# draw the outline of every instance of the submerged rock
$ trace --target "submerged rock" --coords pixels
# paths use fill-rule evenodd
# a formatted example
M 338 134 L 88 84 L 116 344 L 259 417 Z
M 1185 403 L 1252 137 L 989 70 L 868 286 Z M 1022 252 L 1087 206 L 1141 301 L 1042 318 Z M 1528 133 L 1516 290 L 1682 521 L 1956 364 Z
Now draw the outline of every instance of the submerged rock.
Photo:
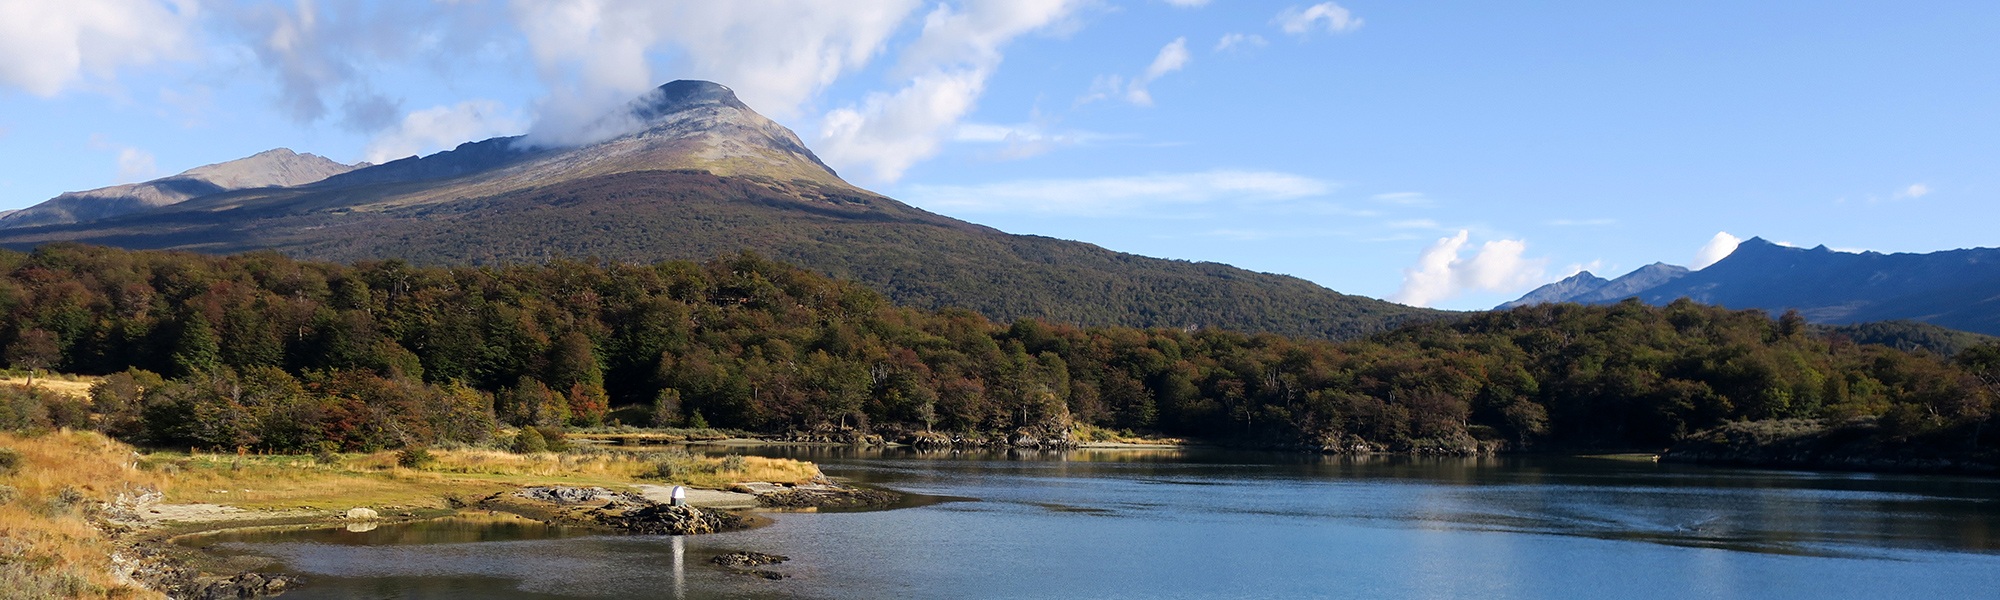
M 297 578 L 276 574 L 244 573 L 232 577 L 208 583 L 195 590 L 189 597 L 198 600 L 222 600 L 256 598 L 277 595 L 296 586 L 300 582 Z
M 791 559 L 785 556 L 748 551 L 739 551 L 713 557 L 710 562 L 726 567 L 747 567 L 760 566 L 783 563 Z

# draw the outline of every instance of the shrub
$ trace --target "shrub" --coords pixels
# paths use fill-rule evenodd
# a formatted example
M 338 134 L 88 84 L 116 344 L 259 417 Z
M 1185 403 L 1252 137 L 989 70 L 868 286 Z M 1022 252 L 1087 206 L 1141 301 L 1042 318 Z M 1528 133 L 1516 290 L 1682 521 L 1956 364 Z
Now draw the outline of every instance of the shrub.
M 723 458 L 720 464 L 720 472 L 741 473 L 747 469 L 747 460 L 741 455 L 735 455 L 731 454 Z
M 397 464 L 403 468 L 421 469 L 435 462 L 435 457 L 428 449 L 420 446 L 411 446 L 400 450 L 397 454 Z
M 546 440 L 535 427 L 523 427 L 517 435 L 511 447 L 511 451 L 520 454 L 525 454 L 545 452 L 549 450 Z
M 0 475 L 6 475 L 11 473 L 20 463 L 22 459 L 21 454 L 16 450 L 9 448 L 0 448 Z

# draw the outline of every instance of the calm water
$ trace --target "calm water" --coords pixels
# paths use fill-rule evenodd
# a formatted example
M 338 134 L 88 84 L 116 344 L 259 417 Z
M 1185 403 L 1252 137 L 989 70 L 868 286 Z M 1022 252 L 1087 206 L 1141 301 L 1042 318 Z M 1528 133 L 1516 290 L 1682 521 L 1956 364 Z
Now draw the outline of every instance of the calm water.
M 2000 592 L 2000 480 L 1708 469 L 1605 459 L 1346 459 L 1258 453 L 1152 451 L 931 455 L 839 449 L 764 450 L 819 461 L 830 474 L 916 494 L 960 499 L 889 511 L 779 514 L 775 525 L 751 531 L 688 538 L 594 536 L 515 521 L 462 520 L 351 532 L 338 530 L 237 535 L 211 541 L 218 549 L 269 556 L 311 582 L 286 598 L 964 598 L 1993 598 Z M 794 560 L 772 568 L 792 576 L 778 582 L 730 574 L 706 562 L 715 555 L 740 549 L 785 554 Z

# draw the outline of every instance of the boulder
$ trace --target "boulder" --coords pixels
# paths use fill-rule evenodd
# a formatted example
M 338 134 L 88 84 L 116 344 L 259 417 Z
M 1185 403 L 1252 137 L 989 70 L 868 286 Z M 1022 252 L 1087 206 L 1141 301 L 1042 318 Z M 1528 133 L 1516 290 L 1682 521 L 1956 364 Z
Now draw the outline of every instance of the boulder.
M 345 518 L 349 520 L 370 520 L 379 518 L 378 513 L 373 509 L 356 507 L 346 511 Z

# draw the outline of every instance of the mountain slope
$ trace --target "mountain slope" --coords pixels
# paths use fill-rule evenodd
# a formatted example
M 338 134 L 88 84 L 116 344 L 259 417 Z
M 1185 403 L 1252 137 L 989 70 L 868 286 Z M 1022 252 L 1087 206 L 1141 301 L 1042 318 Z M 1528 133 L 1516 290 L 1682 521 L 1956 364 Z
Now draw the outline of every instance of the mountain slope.
M 1544 285 L 1533 290 L 1519 299 L 1499 305 L 1495 310 L 1507 310 L 1521 306 L 1569 302 L 1576 298 L 1597 290 L 1611 282 L 1584 270 L 1560 281 Z
M 902 303 L 925 307 L 964 306 L 1001 320 L 1032 316 L 1087 325 L 1203 326 L 1342 339 L 1373 333 L 1404 321 L 1441 313 L 1340 294 L 1298 278 L 1258 273 L 1218 264 L 1162 260 L 1120 253 L 1078 242 L 1009 234 L 921 210 L 846 184 L 790 132 L 742 105 L 726 87 L 704 82 L 676 82 L 663 86 L 605 122 L 623 135 L 571 148 L 539 148 L 522 139 L 497 138 L 422 158 L 394 161 L 298 188 L 250 190 L 213 195 L 137 215 L 88 223 L 0 231 L 0 244 L 19 248 L 61 239 L 137 248 L 178 248 L 212 252 L 276 249 L 296 256 L 337 260 L 396 258 L 431 264 L 495 264 L 570 256 L 634 262 L 704 258 L 747 250 L 864 282 Z
M 45 202 L 0 216 L 0 227 L 20 227 L 81 222 L 140 212 L 183 202 L 190 199 L 230 191 L 257 188 L 295 186 L 319 181 L 358 168 L 311 154 L 299 154 L 283 147 L 241 159 L 194 168 L 176 175 L 145 182 L 62 194 Z

